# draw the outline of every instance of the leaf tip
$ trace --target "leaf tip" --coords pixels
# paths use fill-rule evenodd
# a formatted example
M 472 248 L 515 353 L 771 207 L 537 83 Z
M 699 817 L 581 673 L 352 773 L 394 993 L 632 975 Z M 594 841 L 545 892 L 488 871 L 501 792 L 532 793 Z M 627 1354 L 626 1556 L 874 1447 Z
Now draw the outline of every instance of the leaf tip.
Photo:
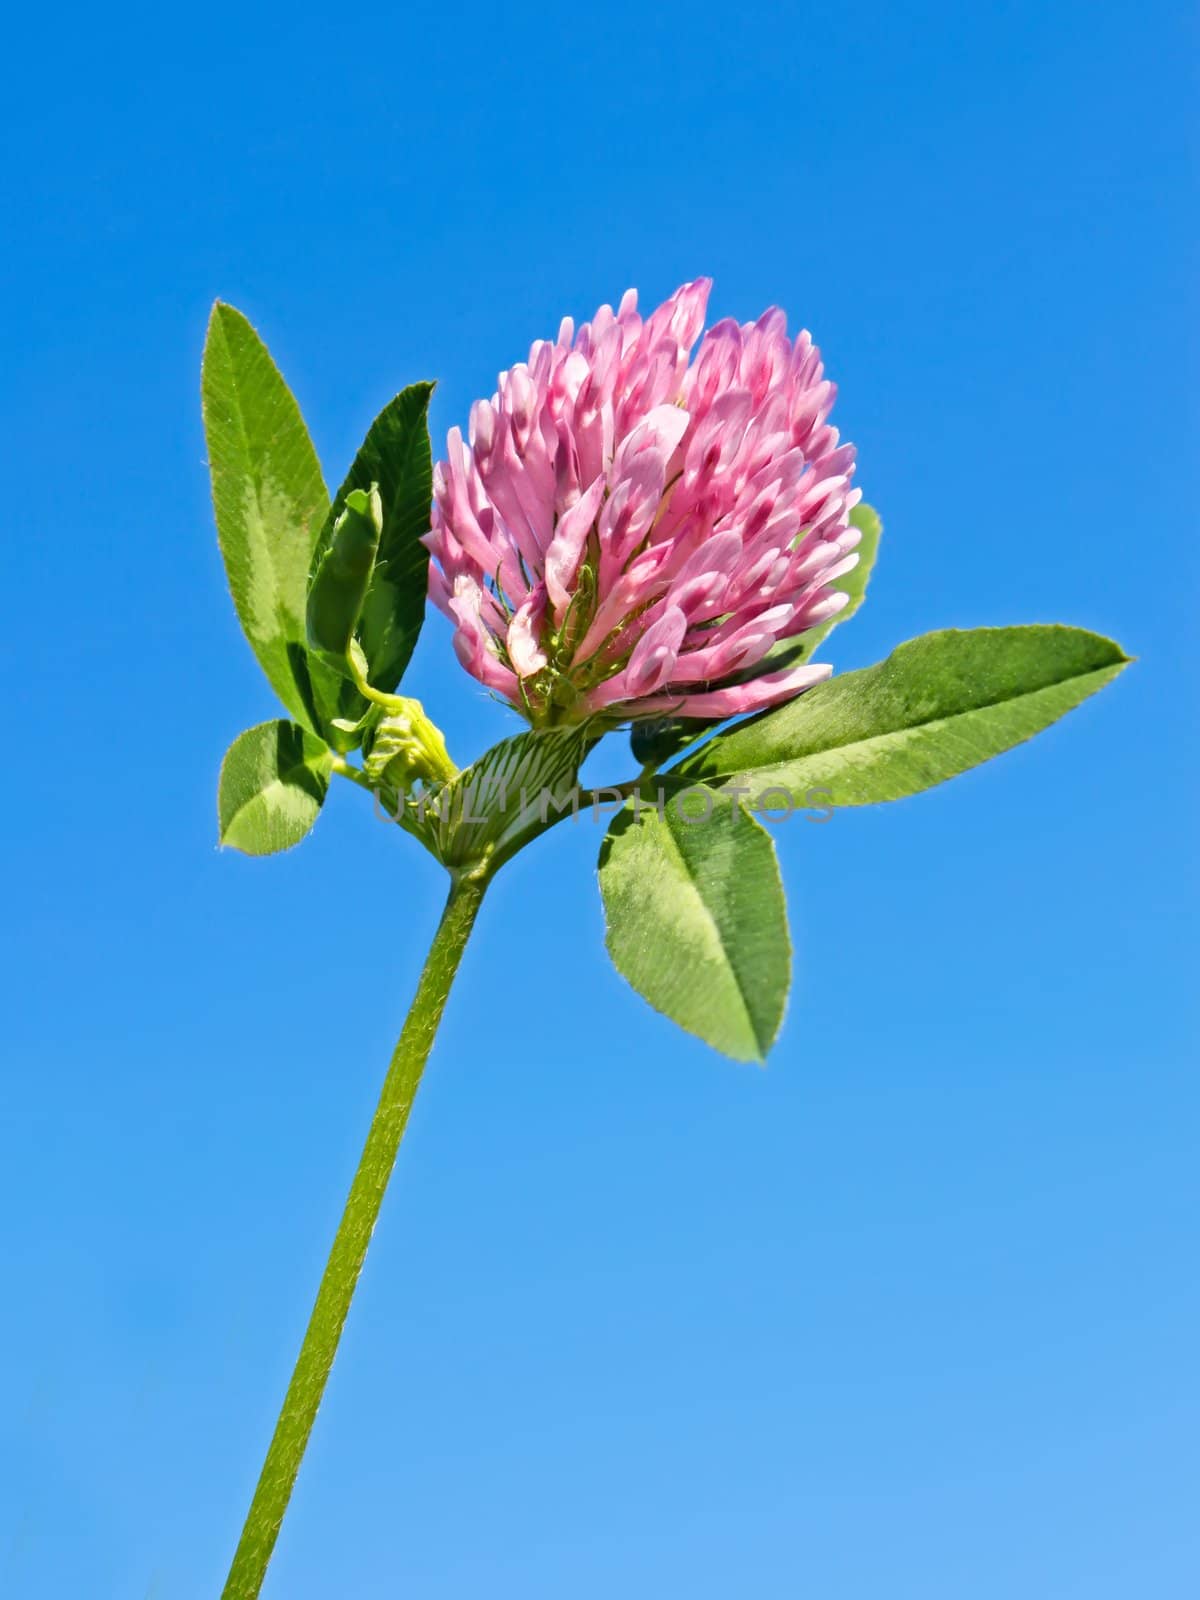
M 237 328 L 245 329 L 253 333 L 253 329 L 247 317 L 231 304 L 218 298 L 212 304 L 207 325 L 206 343 L 210 341 L 218 331 L 225 333 Z

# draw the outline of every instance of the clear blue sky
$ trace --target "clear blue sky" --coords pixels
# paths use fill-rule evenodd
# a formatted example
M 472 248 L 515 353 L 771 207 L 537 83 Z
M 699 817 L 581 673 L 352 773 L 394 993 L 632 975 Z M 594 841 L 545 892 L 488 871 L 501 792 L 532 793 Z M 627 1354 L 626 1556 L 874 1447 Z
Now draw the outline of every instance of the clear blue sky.
M 215 851 L 214 777 L 229 739 L 275 710 L 226 598 L 210 517 L 197 374 L 207 308 L 219 294 L 253 318 L 297 391 L 334 482 L 377 408 L 403 383 L 435 376 L 439 436 L 531 341 L 635 284 L 653 301 L 698 272 L 714 276 L 713 313 L 751 317 L 776 300 L 821 342 L 886 540 L 869 604 L 831 652 L 843 668 L 931 627 L 1061 619 L 1113 633 L 1140 664 L 1043 739 L 920 799 L 778 833 L 798 951 L 796 996 L 768 1071 L 730 1066 L 648 1011 L 605 963 L 592 829 L 562 827 L 505 873 L 491 895 L 430 1069 L 268 1587 L 269 1600 L 729 1600 L 1183 1600 L 1200 1582 L 1195 945 L 1196 418 L 1185 393 L 1195 361 L 1194 27 L 1175 3 L 593 6 L 27 7 L 9 23 L 3 58 L 3 446 L 9 777 L 3 792 L 5 1067 L 0 1163 L 5 1309 L 0 1325 L 0 1592 L 6 1600 L 211 1600 L 218 1592 L 370 1110 L 442 896 L 439 871 L 344 785 L 301 850 L 263 863 Z M 466 755 L 511 729 L 452 660 L 445 625 L 432 617 L 411 680 Z

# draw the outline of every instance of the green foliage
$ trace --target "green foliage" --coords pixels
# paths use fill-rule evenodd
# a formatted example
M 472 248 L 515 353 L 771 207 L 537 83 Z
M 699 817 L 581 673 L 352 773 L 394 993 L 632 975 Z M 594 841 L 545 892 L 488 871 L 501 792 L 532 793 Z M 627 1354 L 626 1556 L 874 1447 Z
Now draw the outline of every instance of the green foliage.
M 417 642 L 425 614 L 429 554 L 420 539 L 428 532 L 432 494 L 432 461 L 427 415 L 434 384 L 423 382 L 409 386 L 395 396 L 374 421 L 328 513 L 317 543 L 316 566 L 333 541 L 335 526 L 352 492 L 377 486 L 382 509 L 382 523 L 376 558 L 355 631 L 365 657 L 367 678 L 372 687 L 389 694 L 397 687 Z M 354 715 L 344 697 L 341 715 Z
M 582 725 L 560 730 L 531 730 L 500 742 L 448 783 L 407 801 L 396 817 L 446 865 L 454 870 L 487 861 L 493 871 L 548 828 L 592 802 L 578 790 L 577 777 L 585 757 L 600 735 L 592 728 Z
M 218 536 L 232 596 L 245 634 L 278 697 L 297 720 L 318 732 L 317 692 L 334 681 L 326 668 L 311 661 L 305 648 L 306 589 L 313 550 L 330 504 L 318 460 L 295 400 L 250 323 L 233 307 L 217 302 L 210 319 L 202 367 L 202 402 Z
M 606 945 L 618 970 L 651 1005 L 717 1049 L 738 1060 L 762 1061 L 778 1033 L 785 1007 L 790 973 L 790 947 L 784 897 L 772 842 L 761 826 L 725 795 L 699 787 L 674 796 L 660 811 L 646 802 L 631 800 L 615 819 L 602 846 L 599 871 L 607 925 Z
M 603 729 L 587 726 L 517 734 L 458 774 L 438 731 L 417 703 L 393 696 L 418 639 L 426 602 L 432 462 L 427 420 L 432 383 L 414 384 L 397 395 L 375 419 L 332 505 L 298 406 L 257 335 L 240 312 L 218 302 L 210 320 L 203 365 L 203 405 L 218 534 L 235 606 L 250 644 L 292 718 L 254 727 L 234 741 L 220 770 L 220 842 L 253 855 L 288 849 L 310 831 L 335 767 L 368 789 L 455 875 L 489 874 L 559 820 L 610 798 L 579 791 L 577 775 Z M 609 949 L 619 970 L 657 1008 L 722 1051 L 740 1059 L 762 1059 L 777 1034 L 786 1001 L 790 959 L 785 907 L 771 840 L 745 809 L 776 788 L 804 806 L 818 790 L 837 808 L 897 799 L 946 780 L 1034 735 L 1116 676 L 1129 660 L 1115 643 L 1077 628 L 1036 626 L 933 633 L 901 646 L 879 665 L 835 678 L 788 703 L 713 734 L 716 723 L 682 720 L 639 725 L 631 735 L 635 756 L 651 768 L 683 755 L 664 779 L 671 796 L 661 813 L 646 800 L 629 800 L 610 826 L 599 862 Z M 850 597 L 843 612 L 796 640 L 781 644 L 745 678 L 802 664 L 862 604 L 878 551 L 882 523 L 862 504 L 850 516 L 862 534 L 859 563 L 836 584 Z M 353 770 L 333 755 L 362 746 L 365 768 Z M 698 802 L 711 810 L 702 821 L 687 814 Z
M 447 783 L 458 775 L 458 769 L 450 757 L 441 730 L 428 718 L 421 703 L 415 699 L 392 696 L 388 713 L 379 716 L 367 733 L 363 745 L 365 775 L 370 785 L 378 791 L 393 790 L 406 793 L 419 782 L 427 786 Z
M 307 635 L 309 646 L 339 671 L 350 675 L 348 659 L 374 569 L 381 536 L 383 517 L 379 491 L 373 483 L 368 490 L 354 489 L 345 496 L 344 508 L 334 524 L 330 541 L 318 557 L 307 593 Z
M 665 717 L 636 722 L 630 730 L 630 746 L 634 759 L 644 768 L 655 770 L 709 733 L 723 719 L 676 719 Z
M 1083 630 L 1054 624 L 932 633 L 899 646 L 883 663 L 829 680 L 788 703 L 719 734 L 675 769 L 677 777 L 719 785 L 745 774 L 755 787 L 782 786 L 799 795 L 815 787 L 827 790 L 838 807 L 900 799 L 946 780 L 1033 736 L 1118 675 L 1129 660 L 1114 642 Z
M 253 727 L 234 740 L 221 767 L 218 797 L 220 842 L 250 855 L 274 854 L 298 843 L 315 823 L 335 770 L 370 792 L 451 871 L 451 893 L 392 1062 L 224 1593 L 226 1600 L 250 1600 L 259 1593 L 304 1452 L 417 1086 L 458 964 L 488 882 L 501 865 L 561 818 L 614 797 L 621 806 L 601 847 L 599 867 L 608 949 L 617 968 L 650 1005 L 736 1060 L 762 1061 L 776 1039 L 786 1006 L 791 960 L 785 901 L 772 841 L 746 807 L 783 788 L 803 807 L 819 789 L 838 807 L 897 799 L 939 783 L 1034 735 L 1116 676 L 1129 661 L 1115 643 L 1077 628 L 1042 626 L 940 632 L 907 643 L 875 667 L 846 675 L 709 738 L 716 723 L 681 719 L 637 726 L 631 740 L 638 762 L 654 768 L 707 738 L 660 780 L 670 798 L 629 795 L 639 781 L 581 795 L 577 776 L 603 724 L 528 732 L 503 741 L 459 773 L 420 703 L 393 695 L 415 647 L 425 611 L 432 467 L 427 415 L 432 384 L 407 387 L 377 417 L 332 505 L 299 409 L 261 341 L 241 314 L 218 302 L 210 320 L 202 369 L 203 407 L 219 540 L 238 617 L 264 671 L 292 716 Z M 859 564 L 836 584 L 851 597 L 841 613 L 744 672 L 746 680 L 803 663 L 864 598 L 881 536 L 879 516 L 861 505 L 850 516 L 862 533 Z M 361 769 L 334 756 L 362 746 Z
M 311 829 L 326 797 L 332 766 L 331 754 L 325 744 L 298 724 L 281 719 L 260 724 L 242 733 L 231 745 L 222 764 L 218 788 L 219 838 L 221 845 L 233 847 L 249 855 L 266 855 L 283 851 L 300 842 Z

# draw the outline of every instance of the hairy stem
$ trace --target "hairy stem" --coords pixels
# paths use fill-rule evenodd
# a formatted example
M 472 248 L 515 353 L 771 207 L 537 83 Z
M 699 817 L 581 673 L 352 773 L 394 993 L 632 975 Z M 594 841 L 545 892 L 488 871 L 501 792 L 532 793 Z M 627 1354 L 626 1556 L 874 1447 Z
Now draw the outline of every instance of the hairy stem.
M 368 791 L 373 792 L 369 781 L 363 771 L 337 755 L 332 755 L 331 760 L 331 768 L 336 773 Z
M 411 1007 L 393 1054 L 358 1167 L 340 1221 L 301 1348 L 222 1595 L 222 1600 L 257 1600 L 337 1350 L 340 1337 L 407 1121 L 450 989 L 486 888 L 488 873 L 483 867 L 455 878 Z

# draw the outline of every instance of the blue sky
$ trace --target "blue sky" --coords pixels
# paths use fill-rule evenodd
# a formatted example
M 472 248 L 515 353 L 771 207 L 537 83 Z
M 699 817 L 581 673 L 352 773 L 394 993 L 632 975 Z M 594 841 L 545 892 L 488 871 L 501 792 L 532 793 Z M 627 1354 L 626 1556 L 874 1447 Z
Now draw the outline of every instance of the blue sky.
M 700 272 L 714 276 L 713 314 L 750 318 L 774 300 L 821 342 L 886 540 L 868 605 L 830 651 L 839 668 L 864 664 L 928 627 L 1062 619 L 1114 634 L 1140 662 L 1040 741 L 914 801 L 778 830 L 797 949 L 796 993 L 768 1071 L 723 1062 L 648 1010 L 605 963 L 592 829 L 561 827 L 504 874 L 489 897 L 420 1100 L 266 1593 L 273 1600 L 812 1596 L 827 1600 L 1169 1600 L 1196 1592 L 1198 1459 L 1195 919 L 1195 340 L 1194 27 L 1178 5 L 630 6 L 607 7 L 27 9 L 9 27 L 3 74 L 6 305 L 1 376 L 11 774 L 3 792 L 5 1055 L 0 1184 L 7 1311 L 0 1325 L 0 1595 L 18 1600 L 201 1600 L 218 1592 L 385 1063 L 442 898 L 438 870 L 346 788 L 299 851 L 262 863 L 215 851 L 214 777 L 230 738 L 275 711 L 225 596 L 207 497 L 197 375 L 207 307 L 219 294 L 252 317 L 296 389 L 333 482 L 377 409 L 403 383 L 435 376 L 438 437 L 533 339 L 636 284 L 651 302 Z M 512 729 L 455 664 L 435 616 L 409 678 L 465 757 Z

